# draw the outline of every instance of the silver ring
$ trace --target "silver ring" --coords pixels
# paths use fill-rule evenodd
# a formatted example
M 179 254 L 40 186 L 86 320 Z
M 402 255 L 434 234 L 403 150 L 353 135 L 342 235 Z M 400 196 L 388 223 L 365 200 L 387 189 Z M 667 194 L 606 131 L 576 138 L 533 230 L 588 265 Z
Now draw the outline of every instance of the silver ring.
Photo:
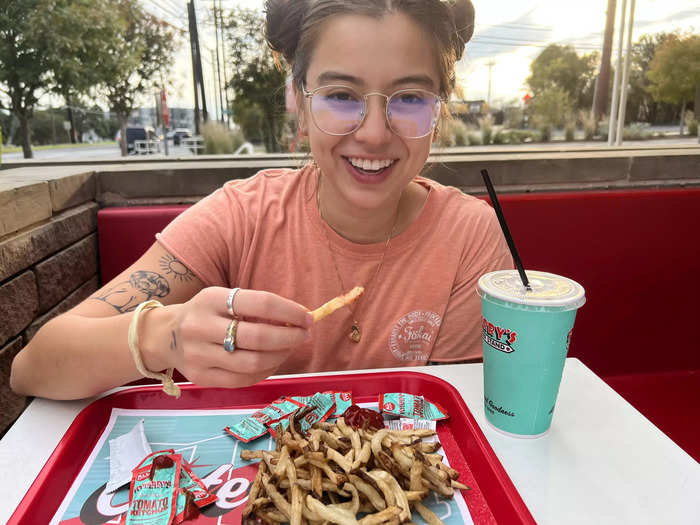
M 226 334 L 223 345 L 225 351 L 231 353 L 236 349 L 235 344 L 237 329 L 239 321 L 237 319 L 233 319 L 230 323 L 227 329 Z
M 228 312 L 232 317 L 236 316 L 233 303 L 234 303 L 235 296 L 241 288 L 232 288 L 227 297 L 226 304 Z

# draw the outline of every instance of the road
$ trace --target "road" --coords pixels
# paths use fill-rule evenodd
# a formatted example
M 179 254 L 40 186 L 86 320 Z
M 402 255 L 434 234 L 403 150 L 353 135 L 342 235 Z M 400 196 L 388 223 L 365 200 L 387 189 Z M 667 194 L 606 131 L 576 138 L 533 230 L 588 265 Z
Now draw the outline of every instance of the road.
M 34 158 L 38 160 L 54 160 L 59 161 L 114 160 L 120 158 L 120 149 L 116 146 L 103 145 L 93 146 L 86 145 L 81 147 L 72 147 L 34 150 Z M 496 145 L 455 148 L 453 153 L 483 153 L 484 151 L 493 152 L 500 150 L 520 149 L 524 150 L 533 149 L 543 150 L 552 149 L 559 149 L 563 147 L 582 148 L 605 148 L 606 143 L 599 141 L 577 141 L 573 143 L 567 143 L 560 140 L 547 143 L 534 143 L 514 145 Z M 646 148 L 650 147 L 683 146 L 700 146 L 697 137 L 677 137 L 639 141 L 626 141 L 621 145 L 628 149 L 632 147 L 639 147 Z M 169 157 L 181 157 L 194 156 L 188 148 L 169 145 Z M 2 162 L 8 164 L 24 161 L 22 151 L 2 154 Z M 151 155 L 143 158 L 155 159 L 156 155 Z M 442 150 L 445 154 L 451 150 Z M 162 154 L 158 154 L 162 158 L 166 157 Z
M 72 147 L 45 149 L 37 149 L 33 150 L 34 158 L 40 160 L 107 160 L 118 159 L 121 155 L 120 149 L 116 145 L 85 145 L 78 147 Z M 179 157 L 193 155 L 189 149 L 171 144 L 169 147 L 169 155 Z M 2 152 L 2 161 L 5 162 L 19 161 L 24 160 L 23 153 L 20 151 L 9 153 Z

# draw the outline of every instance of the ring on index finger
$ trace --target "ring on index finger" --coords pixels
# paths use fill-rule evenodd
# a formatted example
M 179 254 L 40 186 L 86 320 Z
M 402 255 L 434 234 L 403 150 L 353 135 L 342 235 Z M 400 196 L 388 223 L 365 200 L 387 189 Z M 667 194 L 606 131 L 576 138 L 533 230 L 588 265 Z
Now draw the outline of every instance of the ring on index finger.
M 225 351 L 231 353 L 236 349 L 235 344 L 237 329 L 239 321 L 237 319 L 233 319 L 230 323 L 227 329 L 226 334 L 223 345 Z
M 232 289 L 231 289 L 227 297 L 226 304 L 227 309 L 229 314 L 233 317 L 237 316 L 236 315 L 234 307 L 234 300 L 236 295 L 241 289 L 237 287 Z

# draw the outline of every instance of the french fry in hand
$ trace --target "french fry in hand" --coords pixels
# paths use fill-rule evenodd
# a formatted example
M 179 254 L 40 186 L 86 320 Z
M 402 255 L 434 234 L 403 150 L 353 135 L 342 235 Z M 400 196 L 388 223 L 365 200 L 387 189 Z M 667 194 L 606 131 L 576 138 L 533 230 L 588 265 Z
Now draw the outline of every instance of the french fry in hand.
M 314 322 L 318 321 L 331 314 L 335 311 L 343 307 L 352 303 L 364 292 L 364 288 L 360 286 L 357 286 L 345 294 L 335 297 L 311 312 L 313 317 Z

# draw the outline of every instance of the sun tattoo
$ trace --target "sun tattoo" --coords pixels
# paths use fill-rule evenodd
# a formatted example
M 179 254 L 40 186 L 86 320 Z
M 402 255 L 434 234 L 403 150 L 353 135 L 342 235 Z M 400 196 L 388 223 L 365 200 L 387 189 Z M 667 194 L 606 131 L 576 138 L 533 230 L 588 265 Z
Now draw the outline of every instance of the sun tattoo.
M 167 275 L 172 274 L 175 279 L 183 282 L 190 281 L 193 277 L 192 272 L 181 262 L 176 258 L 170 254 L 166 254 L 159 259 L 160 268 Z

